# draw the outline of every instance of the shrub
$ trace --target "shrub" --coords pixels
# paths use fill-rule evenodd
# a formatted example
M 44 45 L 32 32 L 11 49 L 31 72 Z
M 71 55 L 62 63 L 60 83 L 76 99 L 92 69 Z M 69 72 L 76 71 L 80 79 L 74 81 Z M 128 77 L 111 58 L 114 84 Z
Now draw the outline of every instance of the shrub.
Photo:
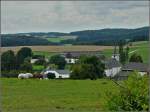
M 19 73 L 25 73 L 25 71 L 13 70 L 9 71 L 2 71 L 1 74 L 2 77 L 8 77 L 6 78 L 14 77 L 18 77 Z
M 18 51 L 16 56 L 17 58 L 17 63 L 19 66 L 24 63 L 25 58 L 30 57 L 32 57 L 32 49 L 27 47 L 24 47 L 22 48 Z
M 51 57 L 49 61 L 51 63 L 49 64 L 54 64 L 58 66 L 58 69 L 64 69 L 66 64 L 65 58 L 60 55 L 55 55 Z
M 25 63 L 21 64 L 20 69 L 24 71 L 31 72 L 33 70 L 32 65 L 30 62 L 23 62 Z
M 45 56 L 43 55 L 33 55 L 32 58 L 34 59 L 38 59 L 45 58 Z
M 73 79 L 89 79 L 93 80 L 95 79 L 104 77 L 104 70 L 105 66 L 104 65 L 101 61 L 100 58 L 99 58 L 95 56 L 81 56 L 77 62 L 76 64 L 71 67 L 71 72 L 72 70 L 71 77 Z
M 77 64 L 73 66 L 71 76 L 69 76 L 73 79 L 91 79 L 92 80 L 97 79 L 98 76 L 97 75 L 95 72 L 95 71 L 94 67 L 90 64 Z
M 44 66 L 42 65 L 33 65 L 33 71 L 37 71 L 35 72 L 40 71 L 44 70 Z
M 42 58 L 38 60 L 33 64 L 38 65 L 45 65 L 46 63 L 45 59 L 43 58 Z
M 142 64 L 143 60 L 142 57 L 139 55 L 135 53 L 132 55 L 131 56 L 129 61 L 132 62 L 141 62 Z
M 16 63 L 16 57 L 14 52 L 10 50 L 7 51 L 3 53 L 2 52 L 1 59 L 1 69 L 4 70 L 9 70 L 7 71 L 12 70 L 13 70 L 17 68 Z
M 148 87 L 148 81 L 149 79 L 147 75 L 143 76 L 142 76 L 138 73 L 135 72 L 131 74 L 130 75 L 127 80 L 123 81 L 123 82 L 121 86 L 119 86 L 119 92 L 114 94 L 110 93 L 107 93 L 108 95 L 107 105 L 109 110 L 122 111 L 148 111 L 149 100 Z

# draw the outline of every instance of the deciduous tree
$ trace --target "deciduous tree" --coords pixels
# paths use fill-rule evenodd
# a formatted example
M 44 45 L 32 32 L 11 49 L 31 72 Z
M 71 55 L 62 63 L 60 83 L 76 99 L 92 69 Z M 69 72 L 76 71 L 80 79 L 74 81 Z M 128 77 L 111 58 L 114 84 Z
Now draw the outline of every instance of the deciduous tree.
M 2 70 L 10 71 L 11 70 L 16 69 L 16 59 L 15 55 L 13 51 L 10 50 L 5 52 L 1 55 L 1 64 Z
M 51 63 L 49 64 L 54 64 L 58 66 L 58 69 L 64 69 L 66 64 L 65 58 L 59 55 L 55 55 L 51 57 L 49 61 Z

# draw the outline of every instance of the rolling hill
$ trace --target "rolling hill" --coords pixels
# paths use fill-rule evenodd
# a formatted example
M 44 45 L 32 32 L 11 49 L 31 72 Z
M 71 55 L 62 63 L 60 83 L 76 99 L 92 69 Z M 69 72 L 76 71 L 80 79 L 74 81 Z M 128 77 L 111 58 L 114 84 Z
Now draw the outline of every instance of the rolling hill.
M 1 37 L 2 46 L 15 46 L 34 45 L 55 45 L 74 44 L 78 44 L 82 45 L 84 44 L 101 45 L 114 45 L 114 43 L 120 40 L 137 41 L 143 41 L 148 40 L 149 36 L 149 27 L 141 27 L 143 28 L 130 29 L 120 28 L 116 29 L 116 28 L 109 29 L 91 30 L 87 30 L 72 32 L 68 33 L 54 32 L 46 32 L 48 33 L 40 32 L 25 33 L 11 34 L 2 34 Z M 55 41 L 55 37 L 56 39 L 58 41 Z M 72 38 L 72 37 L 76 37 L 77 38 Z M 63 38 L 66 37 L 68 38 Z

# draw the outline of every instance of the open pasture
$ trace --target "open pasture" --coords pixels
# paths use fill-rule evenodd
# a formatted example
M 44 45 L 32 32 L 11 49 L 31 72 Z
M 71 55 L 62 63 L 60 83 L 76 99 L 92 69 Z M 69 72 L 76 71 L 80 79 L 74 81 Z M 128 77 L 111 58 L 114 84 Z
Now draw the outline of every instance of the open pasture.
M 78 37 L 76 36 L 61 36 L 57 37 L 51 37 L 45 39 L 49 40 L 47 41 L 54 42 L 58 43 L 64 40 L 72 39 L 76 39 Z
M 112 81 L 108 79 L 92 80 L 44 80 L 32 79 L 22 80 L 10 78 L 5 79 L 4 77 L 0 80 L 2 84 L 2 104 L 3 112 L 97 112 L 106 110 L 105 104 L 106 102 L 106 98 L 105 93 L 109 91 L 113 92 L 117 92 L 117 86 Z
M 130 56 L 134 53 L 136 53 L 142 56 L 142 58 L 144 62 L 144 63 L 148 63 L 149 61 L 149 50 L 150 46 L 149 48 L 149 42 L 147 41 L 141 41 L 139 42 L 133 42 L 131 47 L 130 45 L 129 53 L 129 57 Z M 104 55 L 108 58 L 110 58 L 112 56 L 114 49 L 106 49 L 108 50 L 103 50 Z

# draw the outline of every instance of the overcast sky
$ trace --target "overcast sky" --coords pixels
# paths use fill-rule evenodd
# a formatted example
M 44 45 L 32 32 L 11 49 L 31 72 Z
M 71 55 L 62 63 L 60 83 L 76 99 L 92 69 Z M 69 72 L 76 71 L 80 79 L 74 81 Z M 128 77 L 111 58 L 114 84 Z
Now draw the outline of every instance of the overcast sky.
M 139 27 L 148 26 L 149 24 L 149 12 L 148 1 L 119 1 L 121 2 L 115 1 L 80 1 L 61 1 L 19 1 L 3 1 L 1 4 L 1 27 L 2 33 L 8 33 L 31 32 L 68 32 L 82 30 L 94 29 L 113 28 L 135 28 Z

